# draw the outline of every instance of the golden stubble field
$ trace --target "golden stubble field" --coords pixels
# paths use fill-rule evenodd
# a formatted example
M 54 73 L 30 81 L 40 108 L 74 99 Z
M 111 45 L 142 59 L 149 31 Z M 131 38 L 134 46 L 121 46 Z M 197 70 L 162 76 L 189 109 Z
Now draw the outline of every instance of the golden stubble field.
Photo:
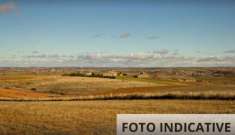
M 20 135 L 81 135 L 110 135 L 115 134 L 116 126 L 116 114 L 128 113 L 147 114 L 158 113 L 162 114 L 171 113 L 175 114 L 176 113 L 235 113 L 235 101 L 207 100 L 202 100 L 204 101 L 196 100 L 115 100 L 105 101 L 99 100 L 101 101 L 73 101 L 39 102 L 0 102 L 0 134 L 3 135 L 15 134 Z
M 174 69 L 169 73 L 166 69 L 155 72 L 148 69 L 143 70 L 152 76 L 148 78 L 138 78 L 129 76 L 125 77 L 121 76 L 114 79 L 91 77 L 67 76 L 63 76 L 64 72 L 32 72 L 36 69 L 28 70 L 24 69 L 20 71 L 13 69 L 0 71 L 0 135 L 20 134 L 27 135 L 73 135 L 81 134 L 86 135 L 115 134 L 116 122 L 116 114 L 129 113 L 146 114 L 159 113 L 163 114 L 170 113 L 174 114 L 189 113 L 235 113 L 235 76 L 230 74 L 230 69 L 197 69 Z M 125 73 L 141 72 L 143 69 L 136 71 L 132 69 L 126 69 Z M 199 71 L 200 76 L 192 76 Z M 214 74 L 207 74 L 209 72 L 216 73 Z

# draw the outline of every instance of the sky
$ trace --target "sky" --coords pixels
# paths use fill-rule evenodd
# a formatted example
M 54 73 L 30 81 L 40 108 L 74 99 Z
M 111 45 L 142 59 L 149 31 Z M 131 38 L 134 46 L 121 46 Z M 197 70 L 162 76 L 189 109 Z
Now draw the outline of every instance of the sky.
M 0 0 L 0 67 L 64 67 L 68 66 L 85 67 L 194 67 L 235 66 L 235 0 L 115 0 L 86 0 L 88 1 L 77 0 Z

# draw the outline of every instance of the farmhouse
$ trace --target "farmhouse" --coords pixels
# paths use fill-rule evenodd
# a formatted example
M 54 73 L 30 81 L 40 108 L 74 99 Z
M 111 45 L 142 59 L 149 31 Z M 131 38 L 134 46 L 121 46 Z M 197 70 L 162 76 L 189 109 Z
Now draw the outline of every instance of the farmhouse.
M 140 72 L 137 76 L 137 78 L 150 78 L 150 75 L 148 73 L 144 72 Z
M 87 75 L 85 76 L 91 76 L 95 74 L 92 72 L 87 72 L 83 74 Z
M 112 70 L 104 73 L 103 72 L 103 76 L 106 77 L 116 77 L 120 75 L 122 73 Z

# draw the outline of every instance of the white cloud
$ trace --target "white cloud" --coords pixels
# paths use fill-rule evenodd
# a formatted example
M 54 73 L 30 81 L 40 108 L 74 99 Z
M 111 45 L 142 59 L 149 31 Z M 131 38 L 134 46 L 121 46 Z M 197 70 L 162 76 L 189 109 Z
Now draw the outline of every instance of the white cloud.
M 129 53 L 121 54 L 102 53 L 96 52 L 75 55 L 55 54 L 33 54 L 25 56 L 18 57 L 0 58 L 0 66 L 8 65 L 33 66 L 75 66 L 84 67 L 88 66 L 101 67 L 107 66 L 108 67 L 170 67 L 189 67 L 193 66 L 202 67 L 207 66 L 205 67 L 212 66 L 235 66 L 235 56 L 227 56 L 195 57 L 185 56 L 179 53 L 175 54 L 175 51 L 171 51 L 165 49 L 161 50 L 158 50 L 150 52 Z

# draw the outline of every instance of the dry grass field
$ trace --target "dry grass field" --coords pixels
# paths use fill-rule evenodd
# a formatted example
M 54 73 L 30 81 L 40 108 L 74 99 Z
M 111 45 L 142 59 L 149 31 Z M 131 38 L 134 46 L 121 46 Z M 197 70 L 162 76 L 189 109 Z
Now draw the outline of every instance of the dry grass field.
M 137 78 L 130 76 L 118 76 L 114 79 L 93 77 L 63 76 L 61 72 L 39 71 L 35 73 L 31 70 L 7 70 L 0 72 L 0 88 L 4 89 L 0 94 L 0 99 L 23 99 L 48 99 L 48 97 L 52 99 L 69 99 L 67 98 L 76 99 L 113 99 L 136 98 L 162 98 L 195 99 L 235 99 L 235 80 L 234 69 L 194 69 L 184 68 L 186 69 L 170 69 L 168 70 L 164 69 L 153 71 L 150 69 L 125 69 L 119 70 L 127 74 L 137 74 L 140 72 L 144 71 L 150 74 L 151 76 L 147 78 Z M 14 95 L 14 92 L 19 93 L 18 96 Z M 8 93 L 4 94 L 6 90 Z M 74 72 L 76 71 L 69 71 Z
M 116 122 L 116 114 L 125 113 L 145 113 L 149 114 L 154 113 L 164 113 L 162 114 L 171 113 L 235 113 L 235 101 L 198 100 L 130 100 L 116 100 L 112 101 L 68 101 L 46 102 L 0 102 L 0 135 L 10 135 L 14 134 L 21 135 L 76 135 L 80 134 L 87 135 L 110 135 L 115 134 Z
M 117 68 L 113 69 L 81 69 L 59 68 L 55 69 L 39 68 L 1 68 L 0 73 L 0 135 L 20 134 L 19 135 L 73 135 L 82 134 L 86 135 L 103 134 L 115 134 L 116 114 L 125 113 L 196 113 L 235 113 L 235 69 L 231 68 L 186 68 L 164 69 L 121 69 Z M 64 76 L 65 73 L 71 73 L 83 71 L 90 72 L 90 71 L 102 73 L 110 70 L 113 70 L 127 74 L 124 76 L 117 76 L 113 79 L 96 77 Z

